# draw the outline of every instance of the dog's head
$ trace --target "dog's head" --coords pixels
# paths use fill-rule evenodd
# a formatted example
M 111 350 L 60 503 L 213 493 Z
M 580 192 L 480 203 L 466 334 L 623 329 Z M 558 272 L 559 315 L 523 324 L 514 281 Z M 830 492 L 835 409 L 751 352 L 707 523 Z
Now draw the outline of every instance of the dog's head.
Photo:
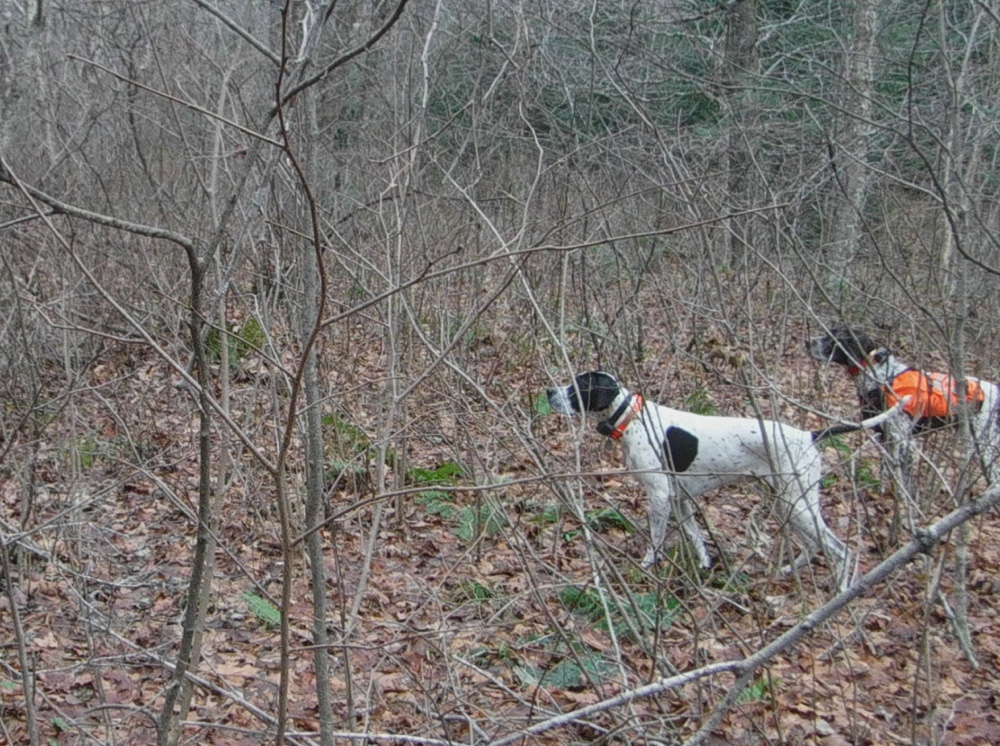
M 614 376 L 608 373 L 597 371 L 591 371 L 577 376 L 569 386 L 547 389 L 547 398 L 553 412 L 570 415 L 581 413 L 600 415 L 608 411 L 622 392 L 622 387 Z
M 806 344 L 808 352 L 812 358 L 823 362 L 835 364 L 850 368 L 865 364 L 868 356 L 877 346 L 874 342 L 865 332 L 845 326 L 833 327 L 825 334 L 809 339 Z

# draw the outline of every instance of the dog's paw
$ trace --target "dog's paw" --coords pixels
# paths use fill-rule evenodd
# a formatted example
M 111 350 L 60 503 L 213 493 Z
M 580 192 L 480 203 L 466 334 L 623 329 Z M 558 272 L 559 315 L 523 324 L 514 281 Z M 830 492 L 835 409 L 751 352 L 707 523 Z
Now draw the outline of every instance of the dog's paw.
M 654 549 L 650 548 L 646 553 L 639 566 L 644 570 L 647 570 L 655 566 L 659 561 L 656 551 Z

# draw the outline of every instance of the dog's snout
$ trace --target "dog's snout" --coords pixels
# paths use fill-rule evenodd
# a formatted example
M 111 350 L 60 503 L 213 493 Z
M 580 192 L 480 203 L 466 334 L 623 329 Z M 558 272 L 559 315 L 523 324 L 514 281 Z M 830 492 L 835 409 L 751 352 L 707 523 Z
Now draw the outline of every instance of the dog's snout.
M 574 409 L 571 403 L 570 396 L 565 388 L 548 388 L 546 391 L 547 400 L 552 411 L 559 414 L 574 414 Z

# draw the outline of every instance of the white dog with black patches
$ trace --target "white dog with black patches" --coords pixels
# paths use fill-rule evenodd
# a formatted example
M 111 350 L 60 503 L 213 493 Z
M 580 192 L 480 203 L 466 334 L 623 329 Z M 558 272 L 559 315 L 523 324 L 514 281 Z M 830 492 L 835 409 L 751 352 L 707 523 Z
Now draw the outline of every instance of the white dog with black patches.
M 649 515 L 651 543 L 641 565 L 648 568 L 656 563 L 667 532 L 672 507 L 677 510 L 680 527 L 692 543 L 703 568 L 711 565 L 703 536 L 694 517 L 693 500 L 709 490 L 752 479 L 761 479 L 770 485 L 779 518 L 788 522 L 807 550 L 796 565 L 821 548 L 835 568 L 838 589 L 847 587 L 849 553 L 843 542 L 830 531 L 819 511 L 819 484 L 821 476 L 821 454 L 815 442 L 829 435 L 876 427 L 893 413 L 887 412 L 858 424 L 837 425 L 822 431 L 809 432 L 774 421 L 702 415 L 672 409 L 647 401 L 625 388 L 609 373 L 594 371 L 578 375 L 570 386 L 547 389 L 548 402 L 554 412 L 570 415 L 584 413 L 598 419 L 597 432 L 620 441 L 625 449 L 627 466 L 644 486 L 650 503 Z
M 908 399 L 897 416 L 890 418 L 883 427 L 886 445 L 899 473 L 896 477 L 907 494 L 914 495 L 915 447 L 913 435 L 954 425 L 958 419 L 960 397 L 956 381 L 948 374 L 921 371 L 903 363 L 885 347 L 878 345 L 863 331 L 840 325 L 806 342 L 811 358 L 843 367 L 855 384 L 863 416 L 874 415 L 894 406 L 901 396 Z M 966 381 L 965 404 L 978 457 L 990 482 L 995 480 L 1000 443 L 1000 392 L 996 384 L 970 376 Z

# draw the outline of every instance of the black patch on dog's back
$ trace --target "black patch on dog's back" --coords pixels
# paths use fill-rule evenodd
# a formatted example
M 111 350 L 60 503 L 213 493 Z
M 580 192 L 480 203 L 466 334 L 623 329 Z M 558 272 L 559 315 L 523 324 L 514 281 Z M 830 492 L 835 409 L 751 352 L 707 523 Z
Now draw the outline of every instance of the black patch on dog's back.
M 698 452 L 699 439 L 695 435 L 684 429 L 675 426 L 671 426 L 667 429 L 663 445 L 666 458 L 666 464 L 669 470 L 678 473 L 686 471 L 691 465 L 697 456 Z

